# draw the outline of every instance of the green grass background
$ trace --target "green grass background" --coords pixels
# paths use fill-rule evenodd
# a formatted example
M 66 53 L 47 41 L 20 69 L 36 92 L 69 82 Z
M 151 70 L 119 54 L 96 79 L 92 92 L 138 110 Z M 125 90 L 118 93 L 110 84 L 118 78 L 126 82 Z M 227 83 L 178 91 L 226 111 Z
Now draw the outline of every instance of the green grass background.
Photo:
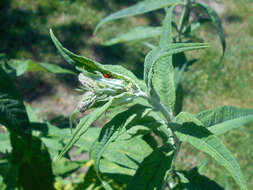
M 58 64 L 64 67 L 69 67 L 61 58 L 53 45 L 49 36 L 49 28 L 53 29 L 55 33 L 67 48 L 75 52 L 97 60 L 104 64 L 120 64 L 130 69 L 140 78 L 142 77 L 143 63 L 147 49 L 137 44 L 122 44 L 110 47 L 104 47 L 100 45 L 101 40 L 108 38 L 125 31 L 136 25 L 159 25 L 162 17 L 162 12 L 157 12 L 109 23 L 100 30 L 97 36 L 92 35 L 94 28 L 103 17 L 113 12 L 138 2 L 134 0 L 125 1 L 107 0 L 35 0 L 1 0 L 0 5 L 0 35 L 1 41 L 0 52 L 7 54 L 8 58 L 27 59 Z M 199 59 L 185 74 L 182 85 L 185 93 L 183 110 L 193 113 L 197 113 L 205 109 L 227 105 L 248 108 L 253 108 L 253 28 L 252 18 L 253 6 L 252 1 L 240 0 L 227 0 L 223 2 L 224 10 L 220 15 L 226 36 L 227 44 L 227 50 L 223 62 L 219 65 L 219 58 L 222 53 L 216 31 L 212 26 L 206 25 L 196 33 L 204 38 L 206 42 L 211 42 L 211 48 L 187 54 L 191 57 Z M 76 79 L 65 75 L 55 76 L 49 74 L 38 73 L 34 74 L 27 74 L 16 81 L 26 101 L 40 108 L 40 117 L 49 118 L 61 114 L 69 114 L 76 102 L 74 90 L 77 85 Z M 220 137 L 236 157 L 249 184 L 249 189 L 253 189 L 253 122 L 244 127 L 230 132 Z M 208 158 L 208 168 L 205 174 L 222 183 L 222 169 L 213 161 L 202 153 L 197 154 L 190 146 L 184 144 L 178 160 L 178 168 L 189 169 L 200 163 L 203 159 Z M 45 109 L 44 103 L 54 106 L 58 104 L 63 106 L 60 110 L 50 109 Z M 61 91 L 54 89 L 60 86 Z M 67 93 L 63 98 L 62 91 Z

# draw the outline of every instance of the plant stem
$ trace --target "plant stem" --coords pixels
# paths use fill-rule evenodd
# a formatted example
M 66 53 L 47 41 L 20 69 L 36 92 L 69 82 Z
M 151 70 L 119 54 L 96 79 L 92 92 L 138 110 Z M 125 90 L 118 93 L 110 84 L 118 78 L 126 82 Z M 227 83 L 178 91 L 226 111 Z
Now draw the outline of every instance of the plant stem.
M 190 10 L 191 4 L 191 0 L 185 0 L 185 3 L 182 15 L 179 22 L 179 39 L 181 42 L 181 37 L 184 27 L 188 22 L 189 20 Z
M 159 128 L 160 130 L 168 139 L 166 143 L 168 142 L 173 145 L 174 151 L 173 159 L 172 164 L 172 170 L 174 170 L 175 166 L 175 161 L 180 149 L 181 143 L 181 142 L 176 135 L 173 130 L 165 125 L 161 125 Z M 160 111 L 166 120 L 168 124 L 172 122 L 175 122 L 175 117 L 174 117 L 172 109 L 171 110 L 167 110 L 167 108 L 159 101 L 152 101 L 151 98 L 144 93 L 140 93 L 142 94 L 140 96 L 145 99 L 149 101 L 154 108 Z M 165 179 L 162 190 L 166 188 L 166 181 Z

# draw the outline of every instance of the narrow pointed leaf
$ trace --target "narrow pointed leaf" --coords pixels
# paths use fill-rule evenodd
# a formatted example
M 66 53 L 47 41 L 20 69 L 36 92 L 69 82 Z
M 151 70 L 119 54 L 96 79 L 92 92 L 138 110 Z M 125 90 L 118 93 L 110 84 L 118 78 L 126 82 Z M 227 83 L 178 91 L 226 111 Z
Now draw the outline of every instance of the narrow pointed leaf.
M 159 59 L 158 60 L 153 67 L 152 82 L 153 87 L 158 95 L 159 95 L 160 100 L 165 107 L 166 107 L 168 111 L 172 113 L 174 106 L 176 97 L 175 94 L 174 75 L 174 68 L 172 64 L 172 56 L 170 55 L 168 56 L 164 56 Z
M 28 72 L 41 71 L 45 70 L 46 71 L 56 74 L 71 74 L 76 75 L 76 73 L 68 69 L 63 68 L 60 66 L 55 64 L 40 62 L 35 62 L 30 60 L 29 63 L 29 65 Z
M 151 69 L 157 60 L 164 56 L 167 56 L 182 52 L 188 51 L 205 48 L 209 47 L 207 43 L 173 43 L 175 44 L 171 44 L 164 48 L 156 48 L 148 53 L 145 59 L 144 68 L 144 80 L 147 86 L 149 86 L 149 84 L 148 84 L 151 78 L 149 77 L 151 76 L 153 71 Z
M 226 168 L 230 173 L 241 190 L 247 190 L 247 184 L 243 175 L 240 169 L 240 167 L 236 160 L 231 153 L 221 141 L 213 134 L 207 129 L 203 125 L 200 121 L 189 113 L 182 112 L 176 117 L 176 121 L 181 124 L 172 124 L 171 126 L 175 133 L 182 142 L 187 142 L 199 150 L 204 152 L 208 154 L 215 159 L 218 163 Z
M 108 46 L 116 44 L 121 43 L 143 40 L 149 38 L 151 38 L 155 37 L 160 36 L 162 30 L 161 27 L 136 27 L 128 32 L 111 39 L 103 43 L 103 45 Z
M 253 109 L 248 109 L 238 108 L 231 106 L 223 106 L 223 107 L 205 111 L 200 113 L 196 116 L 204 125 L 209 130 L 216 135 L 219 135 L 224 133 L 232 129 L 237 128 L 238 128 L 253 120 Z
M 175 44 L 170 44 L 165 47 L 161 48 L 159 47 L 153 50 L 146 56 L 144 66 L 144 80 L 146 83 L 148 90 L 150 94 L 154 99 L 158 99 L 158 95 L 162 103 L 167 109 L 171 114 L 173 110 L 175 102 L 175 93 L 174 72 L 174 68 L 172 64 L 172 55 L 178 53 L 186 51 L 208 47 L 207 44 L 199 43 L 177 43 Z
M 56 47 L 65 60 L 70 64 L 76 67 L 83 68 L 84 68 L 88 71 L 92 72 L 97 71 L 99 71 L 103 73 L 106 73 L 106 71 L 102 65 L 88 58 L 81 56 L 75 54 L 71 52 L 62 46 L 62 45 L 59 41 L 54 34 L 52 30 L 50 30 L 50 35 Z M 107 73 L 110 74 L 112 73 Z
M 198 7 L 199 7 L 205 11 L 209 16 L 210 18 L 213 22 L 217 29 L 220 40 L 222 45 L 223 55 L 223 57 L 226 49 L 226 45 L 225 36 L 221 21 L 219 17 L 214 9 L 208 5 L 203 3 L 193 3 L 193 7 L 194 5 Z
M 106 103 L 106 104 L 101 107 L 96 109 L 87 116 L 81 119 L 69 141 L 65 146 L 59 155 L 57 159 L 59 159 L 75 144 L 80 138 L 88 129 L 92 124 L 95 121 L 110 107 L 113 102 L 113 99 Z
M 19 60 L 13 59 L 7 62 L 7 63 L 11 68 L 15 70 L 17 76 L 20 76 L 26 73 L 26 72 L 30 72 L 47 71 L 56 74 L 73 74 L 75 75 L 76 73 L 68 69 L 63 68 L 58 65 L 49 63 L 38 62 L 31 60 Z
M 173 110 L 175 102 L 175 96 L 174 75 L 174 68 L 172 64 L 172 53 L 171 55 L 161 56 L 155 63 L 152 67 L 153 67 L 152 71 L 149 74 L 149 86 L 152 82 L 152 86 L 149 90 L 152 98 L 157 99 L 156 95 L 158 95 L 161 102 L 167 109 L 171 114 Z M 163 48 L 167 48 L 168 46 L 172 45 L 172 15 L 174 7 L 175 6 L 170 7 L 166 9 L 166 14 L 165 18 L 163 22 L 162 33 L 159 44 L 162 52 Z
M 155 0 L 157 1 L 149 0 L 144 0 L 132 6 L 119 11 L 112 14 L 104 18 L 97 26 L 95 30 L 95 32 L 103 25 L 108 22 L 111 21 L 131 16 L 138 15 L 149 12 L 159 9 L 176 4 L 183 2 L 180 0 Z
M 97 72 L 97 71 L 102 73 L 103 74 L 108 74 L 112 76 L 113 78 L 117 79 L 121 79 L 132 82 L 133 84 L 133 81 L 139 84 L 139 80 L 136 78 L 134 74 L 121 66 L 115 65 L 103 65 L 86 57 L 77 55 L 64 48 L 57 38 L 55 36 L 52 30 L 50 30 L 50 34 L 53 41 L 56 47 L 65 60 L 70 64 L 76 67 L 77 70 L 82 71 L 84 70 L 92 73 Z
M 162 33 L 160 38 L 159 47 L 165 47 L 172 43 L 173 38 L 172 33 L 172 22 L 173 18 L 172 20 L 174 6 L 172 6 L 166 9 L 166 15 L 164 21 L 163 19 Z

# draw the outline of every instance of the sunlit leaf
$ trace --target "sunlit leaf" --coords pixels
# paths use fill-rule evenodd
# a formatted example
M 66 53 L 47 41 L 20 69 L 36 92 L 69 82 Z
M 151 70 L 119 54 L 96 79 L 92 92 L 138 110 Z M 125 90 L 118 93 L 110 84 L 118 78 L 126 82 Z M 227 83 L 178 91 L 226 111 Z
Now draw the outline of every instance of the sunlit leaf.
M 103 25 L 108 22 L 111 21 L 127 17 L 141 14 L 145 13 L 159 9 L 163 8 L 180 3 L 182 3 L 182 1 L 180 0 L 155 0 L 157 1 L 149 0 L 144 0 L 132 6 L 119 11 L 112 14 L 104 18 L 97 26 L 95 30 L 95 32 Z
M 215 10 L 213 8 L 206 4 L 202 3 L 195 2 L 194 4 L 193 2 L 193 6 L 196 6 L 202 9 L 208 14 L 210 18 L 213 22 L 217 29 L 220 40 L 222 45 L 223 55 L 223 57 L 226 49 L 226 44 L 224 31 L 222 26 L 221 21 Z
M 119 65 L 103 65 L 86 57 L 77 55 L 64 48 L 57 38 L 54 35 L 52 30 L 50 30 L 50 34 L 53 41 L 56 47 L 65 60 L 70 64 L 76 67 L 76 69 L 82 72 L 84 70 L 92 73 L 99 72 L 103 74 L 108 74 L 114 78 L 117 79 L 122 79 L 126 81 L 131 83 L 135 82 L 141 86 L 139 81 L 133 73 Z
M 10 152 L 12 148 L 11 145 L 11 143 L 9 137 L 9 133 L 7 132 L 3 133 L 0 133 L 0 143 L 1 141 L 0 146 L 0 152 L 4 153 L 6 152 Z
M 26 73 L 27 72 L 36 72 L 40 71 L 49 72 L 56 74 L 72 74 L 76 75 L 76 73 L 68 69 L 63 68 L 58 65 L 54 64 L 41 62 L 37 62 L 32 60 L 22 60 L 12 59 L 14 60 L 10 60 L 7 62 L 10 67 L 15 70 L 17 76 L 20 76 Z
M 180 124 L 172 124 L 171 126 L 175 133 L 182 142 L 187 142 L 199 150 L 204 152 L 208 154 L 213 158 L 221 165 L 225 167 L 230 173 L 241 190 L 247 190 L 247 184 L 243 175 L 240 169 L 240 167 L 236 160 L 231 153 L 221 141 L 212 133 L 206 128 L 203 125 L 199 120 L 190 114 L 185 112 L 181 112 L 176 118 L 176 121 Z
M 144 40 L 144 39 L 156 37 L 161 35 L 161 31 L 162 31 L 161 27 L 137 27 L 133 29 L 132 29 L 128 32 L 111 39 L 103 43 L 103 45 L 108 46 L 120 43 L 131 42 L 133 41 Z
M 253 120 L 253 109 L 248 109 L 238 108 L 231 106 L 222 106 L 224 107 L 208 110 L 200 113 L 196 116 L 204 125 L 209 130 L 216 135 L 219 135 L 224 133 L 232 129 L 238 128 L 248 123 L 248 122 Z
M 76 128 L 69 141 L 65 146 L 59 155 L 57 159 L 59 159 L 75 144 L 80 138 L 88 129 L 92 124 L 95 121 L 110 107 L 113 102 L 113 100 L 111 100 L 109 101 L 101 107 L 94 110 L 87 116 L 83 118 L 79 121 L 79 123 Z
M 125 126 L 134 119 L 137 115 L 138 114 L 142 114 L 145 110 L 146 107 L 140 105 L 136 105 L 134 106 L 128 110 L 118 114 L 109 122 L 104 126 L 98 138 L 95 142 L 91 149 L 91 159 L 93 159 L 95 163 L 94 164 L 96 172 L 99 173 L 99 163 L 102 156 L 104 152 L 108 146 L 112 141 L 114 139 L 118 136 L 119 136 Z M 139 111 L 139 113 L 138 112 L 135 111 Z
M 172 55 L 178 53 L 198 49 L 205 48 L 209 46 L 204 43 L 173 43 L 166 46 L 157 48 L 148 53 L 145 59 L 144 68 L 144 80 L 146 83 L 148 90 L 148 92 L 154 96 L 154 94 L 158 94 L 161 101 L 166 108 L 171 112 L 173 111 L 175 101 L 175 97 L 174 74 L 174 69 L 172 63 Z M 158 97 L 154 98 L 158 100 Z

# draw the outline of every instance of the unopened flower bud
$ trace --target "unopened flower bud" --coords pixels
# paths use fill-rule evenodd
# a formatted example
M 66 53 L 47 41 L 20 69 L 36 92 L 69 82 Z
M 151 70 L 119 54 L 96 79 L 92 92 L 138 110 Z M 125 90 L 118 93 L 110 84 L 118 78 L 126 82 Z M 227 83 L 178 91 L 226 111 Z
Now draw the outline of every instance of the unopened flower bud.
M 112 98 L 113 98 L 122 94 L 122 98 L 117 102 L 120 104 L 125 104 L 131 102 L 135 97 L 139 96 L 141 91 L 139 89 L 136 85 L 130 82 L 123 79 L 115 79 L 111 77 L 104 77 L 106 76 L 99 73 L 93 74 L 95 73 L 87 73 L 86 77 L 82 72 L 78 77 L 79 80 L 82 85 L 81 90 L 85 92 L 82 97 L 82 98 L 77 107 L 80 112 L 83 112 L 94 105 L 95 103 L 100 102 L 104 102 L 108 101 Z

